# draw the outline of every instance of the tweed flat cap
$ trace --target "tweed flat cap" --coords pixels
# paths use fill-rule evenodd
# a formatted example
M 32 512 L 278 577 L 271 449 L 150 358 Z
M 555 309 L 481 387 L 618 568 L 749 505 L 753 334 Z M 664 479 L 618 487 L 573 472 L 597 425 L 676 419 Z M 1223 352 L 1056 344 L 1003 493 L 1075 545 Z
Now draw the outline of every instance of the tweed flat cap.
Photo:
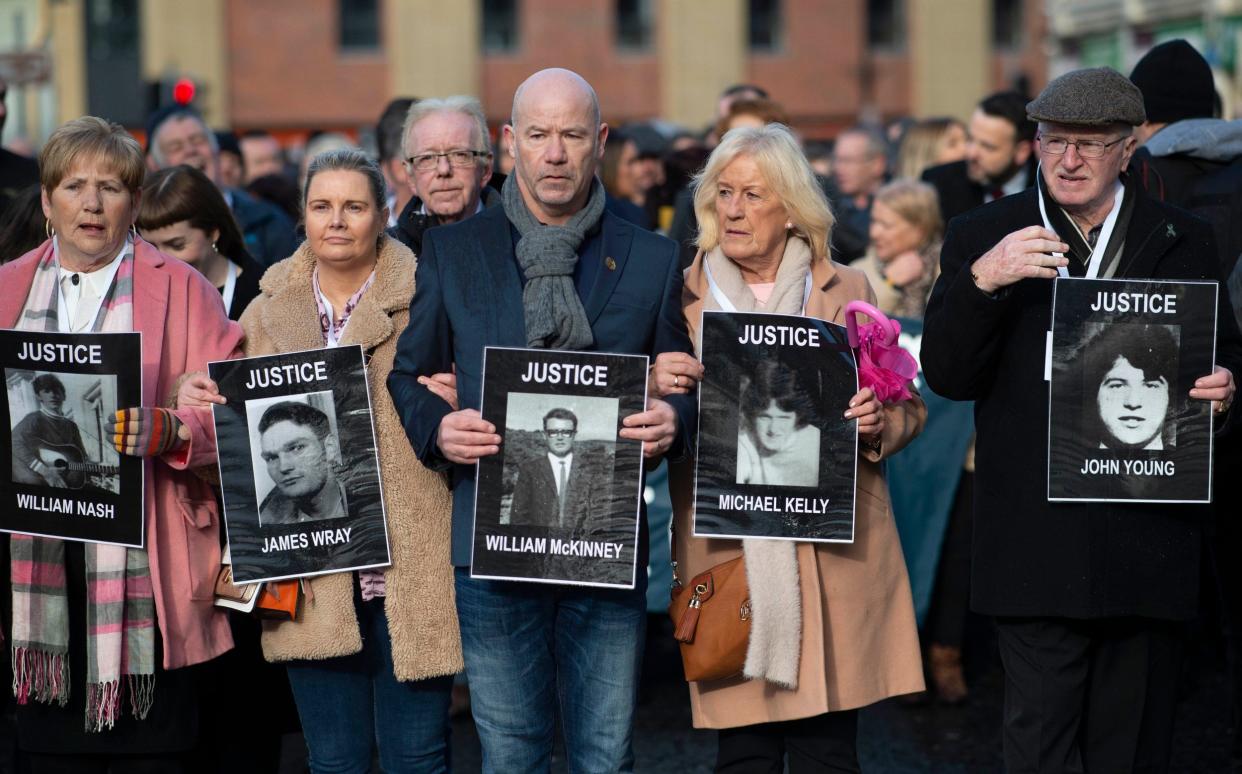
M 1142 93 L 1128 78 L 1111 68 L 1102 67 L 1075 70 L 1059 77 L 1050 82 L 1036 99 L 1026 105 L 1030 120 L 1078 125 L 1097 126 L 1120 123 L 1135 126 L 1145 123 L 1146 117 Z

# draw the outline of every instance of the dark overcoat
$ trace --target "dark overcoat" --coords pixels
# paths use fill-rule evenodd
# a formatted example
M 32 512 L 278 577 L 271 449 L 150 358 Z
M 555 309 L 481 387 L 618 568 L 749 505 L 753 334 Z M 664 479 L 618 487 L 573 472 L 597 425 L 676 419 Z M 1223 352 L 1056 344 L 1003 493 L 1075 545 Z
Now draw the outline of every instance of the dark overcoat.
M 930 388 L 952 399 L 976 401 L 977 466 L 972 564 L 972 608 L 981 613 L 1005 616 L 1054 616 L 1084 619 L 1123 615 L 1180 621 L 1194 617 L 1197 609 L 1201 530 L 1207 506 L 1116 503 L 1049 503 L 1046 498 L 1049 382 L 1044 380 L 1045 340 L 1051 325 L 1052 280 L 1025 279 L 991 297 L 979 290 L 971 279 L 970 265 L 1011 232 L 1042 223 L 1035 188 L 966 212 L 951 223 L 941 254 L 942 272 L 927 307 L 920 359 Z M 1214 240 L 1208 223 L 1188 213 L 1156 201 L 1131 184 L 1135 201 L 1116 278 L 1219 280 Z M 1242 372 L 1242 341 L 1222 282 L 1217 320 L 1217 362 L 1237 375 Z
M 417 381 L 417 377 L 456 370 L 458 395 L 461 409 L 478 409 L 481 404 L 483 353 L 486 346 L 525 347 L 527 343 L 523 305 L 525 278 L 516 259 L 513 233 L 503 207 L 494 207 L 457 224 L 428 229 L 423 241 L 409 323 L 399 340 L 388 386 L 411 444 L 425 466 L 451 471 L 454 498 L 452 558 L 454 566 L 469 567 L 471 557 L 476 465 L 452 465 L 440 452 L 437 441 L 441 419 L 451 411 L 445 402 Z M 665 351 L 693 352 L 681 311 L 682 275 L 678 265 L 676 245 L 668 239 L 636 227 L 605 210 L 600 220 L 601 260 L 593 285 L 581 300 L 593 334 L 592 351 L 655 356 Z M 667 454 L 673 460 L 685 455 L 697 424 L 697 408 L 691 396 L 671 396 L 666 399 L 678 416 L 678 432 Z M 646 562 L 645 530 L 640 532 L 639 564 Z

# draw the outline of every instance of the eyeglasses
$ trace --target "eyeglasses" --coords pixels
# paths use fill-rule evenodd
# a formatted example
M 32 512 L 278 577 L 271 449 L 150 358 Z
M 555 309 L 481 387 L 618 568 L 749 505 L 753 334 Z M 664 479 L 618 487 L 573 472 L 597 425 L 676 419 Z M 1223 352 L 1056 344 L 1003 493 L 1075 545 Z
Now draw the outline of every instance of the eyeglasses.
M 576 435 L 576 430 L 545 430 L 544 434 L 550 437 L 571 437 Z
M 414 156 L 406 159 L 407 163 L 417 171 L 427 171 L 434 170 L 438 165 L 440 158 L 447 158 L 453 167 L 467 167 L 473 164 L 476 158 L 483 157 L 490 155 L 488 151 L 466 150 L 454 150 L 442 153 L 430 153 Z
M 1040 135 L 1039 139 L 1041 149 L 1052 155 L 1063 155 L 1070 145 L 1074 146 L 1079 156 L 1085 159 L 1098 159 L 1103 157 L 1110 147 L 1127 139 L 1128 135 L 1116 139 L 1110 142 L 1105 142 L 1097 140 L 1069 140 L 1065 138 Z

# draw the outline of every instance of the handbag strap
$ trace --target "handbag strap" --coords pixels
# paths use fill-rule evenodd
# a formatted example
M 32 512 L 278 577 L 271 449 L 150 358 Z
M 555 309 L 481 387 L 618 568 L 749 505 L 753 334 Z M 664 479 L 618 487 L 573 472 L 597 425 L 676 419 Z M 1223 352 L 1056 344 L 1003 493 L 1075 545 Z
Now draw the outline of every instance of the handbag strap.
M 675 525 L 676 515 L 674 512 L 670 518 L 668 531 L 670 560 L 672 572 L 672 583 L 671 592 L 674 593 L 683 586 L 678 575 L 678 567 L 676 547 L 676 538 Z

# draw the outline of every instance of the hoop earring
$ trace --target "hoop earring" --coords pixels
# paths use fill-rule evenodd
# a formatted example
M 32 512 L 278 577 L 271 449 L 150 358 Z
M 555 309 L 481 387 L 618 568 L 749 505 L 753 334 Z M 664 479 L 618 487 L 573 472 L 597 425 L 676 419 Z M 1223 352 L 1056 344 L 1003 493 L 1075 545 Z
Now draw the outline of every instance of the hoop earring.
M 45 220 L 45 234 L 49 240 L 53 238 L 56 233 L 49 220 Z
M 139 238 L 139 235 L 136 228 L 136 224 L 131 223 L 129 230 L 132 237 L 136 240 Z

